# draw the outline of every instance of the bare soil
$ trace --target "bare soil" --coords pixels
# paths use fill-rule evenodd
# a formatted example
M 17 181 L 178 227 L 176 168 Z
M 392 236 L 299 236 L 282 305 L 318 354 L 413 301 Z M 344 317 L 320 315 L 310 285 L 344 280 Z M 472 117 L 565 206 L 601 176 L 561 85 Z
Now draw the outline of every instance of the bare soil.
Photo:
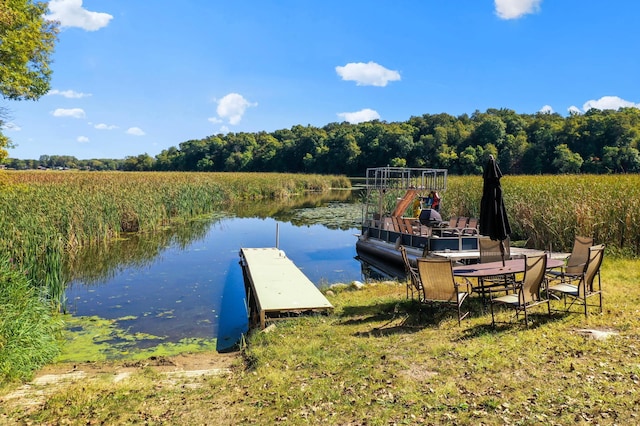
M 141 361 L 70 363 L 53 364 L 45 367 L 36 374 L 33 380 L 4 395 L 0 395 L 0 405 L 8 403 L 26 408 L 42 404 L 48 395 L 52 394 L 59 387 L 71 382 L 92 380 L 111 375 L 114 383 L 129 377 L 137 372 L 150 368 L 161 374 L 166 375 L 163 381 L 170 385 L 176 385 L 183 381 L 188 381 L 193 378 L 211 375 L 220 375 L 229 374 L 234 364 L 240 357 L 239 353 L 230 353 L 202 352 L 204 353 L 183 354 L 170 357 L 154 357 Z

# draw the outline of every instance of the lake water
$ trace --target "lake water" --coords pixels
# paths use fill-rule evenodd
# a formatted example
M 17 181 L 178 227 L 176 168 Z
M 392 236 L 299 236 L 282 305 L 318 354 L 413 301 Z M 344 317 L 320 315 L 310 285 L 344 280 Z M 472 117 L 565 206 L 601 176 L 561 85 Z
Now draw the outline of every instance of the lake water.
M 177 342 L 186 338 L 218 338 L 219 348 L 223 342 L 233 342 L 238 333 L 246 331 L 246 313 L 242 272 L 239 262 L 239 249 L 245 247 L 275 247 L 276 243 L 317 287 L 364 280 L 361 263 L 355 259 L 356 228 L 353 219 L 347 220 L 352 225 L 335 225 L 336 215 L 344 215 L 349 206 L 343 203 L 326 217 L 329 224 L 313 223 L 323 219 L 309 220 L 309 215 L 327 208 L 327 202 L 318 207 L 279 210 L 275 215 L 280 218 L 231 217 L 200 223 L 196 230 L 187 236 L 173 235 L 147 246 L 144 236 L 136 237 L 133 246 L 129 240 L 117 243 L 109 249 L 109 255 L 88 253 L 79 262 L 92 267 L 86 268 L 85 277 L 72 280 L 66 291 L 68 312 L 80 316 L 95 316 L 115 320 L 118 326 L 131 334 L 138 333 L 162 337 L 164 342 Z M 156 345 L 158 340 L 141 340 L 137 347 Z M 295 213 L 304 212 L 303 218 Z

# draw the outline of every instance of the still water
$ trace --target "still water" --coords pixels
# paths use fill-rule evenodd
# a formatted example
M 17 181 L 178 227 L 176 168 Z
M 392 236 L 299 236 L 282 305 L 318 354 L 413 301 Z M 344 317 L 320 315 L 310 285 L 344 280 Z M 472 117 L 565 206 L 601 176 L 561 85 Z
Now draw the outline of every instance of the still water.
M 115 320 L 118 326 L 131 334 L 138 333 L 162 337 L 162 342 L 177 342 L 186 338 L 205 338 L 232 339 L 232 335 L 246 330 L 246 313 L 242 272 L 239 262 L 239 249 L 245 247 L 279 247 L 318 287 L 363 280 L 361 263 L 356 259 L 355 244 L 358 231 L 352 218 L 338 226 L 333 223 L 338 215 L 344 216 L 346 211 L 355 218 L 359 208 L 343 202 L 323 215 L 326 219 L 309 219 L 312 214 L 337 204 L 324 202 L 318 207 L 283 209 L 266 218 L 230 216 L 198 223 L 195 230 L 185 236 L 170 235 L 154 244 L 148 244 L 144 236 L 135 238 L 135 244 L 126 240 L 116 244 L 108 250 L 111 255 L 88 253 L 78 261 L 84 265 L 90 264 L 83 276 L 72 280 L 66 291 L 68 312 L 78 316 L 94 316 Z M 139 347 L 154 344 L 149 342 L 140 342 Z M 296 212 L 304 212 L 302 219 Z

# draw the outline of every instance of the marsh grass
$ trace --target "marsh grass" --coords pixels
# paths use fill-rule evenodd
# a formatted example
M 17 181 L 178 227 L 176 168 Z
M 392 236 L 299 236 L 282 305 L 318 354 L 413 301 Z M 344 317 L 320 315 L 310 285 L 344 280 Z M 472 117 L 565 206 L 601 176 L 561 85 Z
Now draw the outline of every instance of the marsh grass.
M 63 257 L 73 253 L 79 248 L 106 242 L 128 232 L 151 233 L 180 222 L 221 210 L 241 201 L 286 198 L 309 191 L 327 191 L 331 188 L 349 187 L 350 183 L 346 177 L 263 173 L 154 173 L 26 171 L 8 171 L 0 173 L 0 251 L 12 258 L 15 264 L 26 270 L 32 282 L 46 289 L 52 303 L 64 307 L 64 284 L 62 267 Z
M 328 297 L 335 307 L 334 314 L 278 322 L 270 333 L 252 333 L 231 375 L 201 379 L 197 385 L 162 386 L 152 372 L 144 371 L 130 381 L 67 385 L 30 413 L 6 410 L 11 420 L 52 424 L 66 418 L 72 424 L 100 422 L 191 424 L 365 424 L 369 425 L 420 424 L 636 424 L 640 410 L 640 363 L 640 341 L 638 316 L 640 261 L 606 257 L 603 266 L 604 314 L 592 308 L 588 319 L 577 309 L 575 313 L 554 312 L 551 320 L 537 310 L 531 328 L 515 322 L 492 327 L 490 314 L 475 295 L 471 300 L 472 316 L 459 327 L 453 310 L 423 306 L 405 299 L 405 283 L 371 283 L 357 291 L 346 285 Z M 616 332 L 605 340 L 592 339 L 578 332 L 586 328 Z M 500 312 L 500 319 L 508 321 L 510 316 L 506 310 Z M 552 307 L 562 309 L 562 302 L 555 301 Z
M 593 236 L 596 242 L 605 244 L 613 252 L 634 255 L 640 255 L 640 174 L 626 175 L 560 175 L 528 176 L 504 176 L 501 180 L 505 205 L 513 229 L 512 240 L 524 239 L 529 247 L 544 249 L 551 245 L 555 251 L 570 251 L 575 235 Z M 451 176 L 447 191 L 443 196 L 443 218 L 455 215 L 479 217 L 479 209 L 482 192 L 482 178 L 478 176 Z
M 30 378 L 34 369 L 38 369 L 51 360 L 59 351 L 57 339 L 61 322 L 51 310 L 47 304 L 43 302 L 44 296 L 41 289 L 32 286 L 26 276 L 9 260 L 0 256 L 0 384 L 18 379 L 22 380 Z

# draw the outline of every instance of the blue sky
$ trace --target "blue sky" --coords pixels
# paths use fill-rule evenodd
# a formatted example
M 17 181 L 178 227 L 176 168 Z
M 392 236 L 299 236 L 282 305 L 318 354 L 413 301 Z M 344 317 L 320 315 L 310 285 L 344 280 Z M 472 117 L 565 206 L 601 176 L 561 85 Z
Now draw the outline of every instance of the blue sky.
M 8 151 L 11 158 L 36 159 L 43 155 L 73 155 L 80 159 L 118 158 L 145 153 L 154 156 L 169 146 L 219 133 L 271 131 L 299 125 L 323 126 L 332 122 L 373 120 L 404 121 L 415 115 L 445 113 L 456 115 L 492 108 L 508 108 L 520 113 L 551 111 L 565 115 L 593 108 L 640 107 L 640 24 L 640 3 L 636 0 L 456 0 L 344 1 L 264 0 L 211 1 L 55 0 L 49 2 L 50 16 L 62 23 L 54 58 L 51 92 L 37 101 L 0 101 L 11 115 L 3 131 L 17 147 Z

